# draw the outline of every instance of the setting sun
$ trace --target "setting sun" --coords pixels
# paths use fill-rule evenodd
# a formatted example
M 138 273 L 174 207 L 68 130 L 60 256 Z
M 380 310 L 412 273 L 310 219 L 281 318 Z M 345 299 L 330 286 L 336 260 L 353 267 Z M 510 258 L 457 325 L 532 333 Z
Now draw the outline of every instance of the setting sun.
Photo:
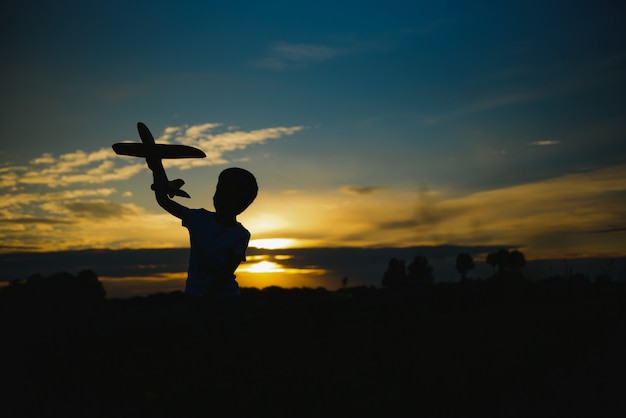
M 261 249 L 281 249 L 293 247 L 297 240 L 286 238 L 269 238 L 267 239 L 254 239 L 250 241 L 249 246 Z
M 328 274 L 327 270 L 313 266 L 302 268 L 298 268 L 288 267 L 280 264 L 279 261 L 289 259 L 289 256 L 284 256 L 278 255 L 273 257 L 273 261 L 269 261 L 267 256 L 252 256 L 247 258 L 251 261 L 244 264 L 239 267 L 236 272 L 237 280 L 242 287 L 252 287 L 263 288 L 269 286 L 294 287 L 319 287 L 325 285 L 325 279 Z
M 249 273 L 273 273 L 284 272 L 284 269 L 278 264 L 274 262 L 268 261 L 261 261 L 248 266 L 242 267 L 238 270 L 245 271 Z

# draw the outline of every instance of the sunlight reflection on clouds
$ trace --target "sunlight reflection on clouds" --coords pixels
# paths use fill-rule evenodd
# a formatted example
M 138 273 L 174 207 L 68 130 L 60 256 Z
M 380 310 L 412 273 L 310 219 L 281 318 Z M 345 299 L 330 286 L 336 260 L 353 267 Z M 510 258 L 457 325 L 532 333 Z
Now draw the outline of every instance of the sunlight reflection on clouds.
M 296 196 L 288 190 L 264 189 L 249 211 L 243 213 L 239 219 L 252 233 L 251 247 L 269 249 L 340 246 L 364 247 L 454 244 L 464 245 L 477 244 L 494 245 L 504 242 L 520 244 L 529 258 L 581 255 L 618 256 L 623 253 L 623 232 L 617 230 L 626 223 L 624 212 L 626 165 L 618 164 L 505 187 L 474 191 L 447 189 L 414 185 L 339 185 L 331 189 L 301 191 Z M 180 248 L 188 246 L 188 236 L 178 221 L 152 207 L 116 200 L 123 195 L 112 187 L 68 189 L 62 187 L 78 183 L 91 184 L 125 179 L 147 170 L 143 160 L 113 156 L 111 149 L 102 149 L 89 153 L 77 151 L 56 157 L 48 152 L 32 160 L 29 166 L 5 166 L 0 169 L 0 188 L 3 193 L 0 202 L 0 230 L 3 234 L 4 250 L 29 248 L 44 251 L 97 248 Z M 212 132 L 220 124 L 206 124 L 188 127 L 168 128 L 165 135 L 182 143 L 188 135 L 204 135 L 195 141 L 211 146 L 219 154 L 294 133 L 303 127 L 279 127 L 247 131 Z M 588 231 L 611 231 L 601 234 Z

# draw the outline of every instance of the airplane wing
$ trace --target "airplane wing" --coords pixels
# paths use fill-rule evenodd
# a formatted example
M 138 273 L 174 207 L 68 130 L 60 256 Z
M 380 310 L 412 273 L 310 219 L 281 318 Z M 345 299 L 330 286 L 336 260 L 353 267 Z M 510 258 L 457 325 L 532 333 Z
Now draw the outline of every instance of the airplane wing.
M 207 156 L 202 150 L 190 146 L 173 144 L 157 144 L 147 147 L 142 143 L 117 143 L 112 146 L 116 154 L 145 158 L 149 157 L 153 158 L 164 159 L 198 158 L 203 158 Z

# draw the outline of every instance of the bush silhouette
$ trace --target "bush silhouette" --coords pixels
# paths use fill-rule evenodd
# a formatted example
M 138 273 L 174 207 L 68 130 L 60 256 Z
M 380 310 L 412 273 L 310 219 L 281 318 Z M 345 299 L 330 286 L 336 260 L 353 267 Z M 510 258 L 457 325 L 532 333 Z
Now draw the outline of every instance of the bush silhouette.
M 461 277 L 461 280 L 466 280 L 468 271 L 474 268 L 475 264 L 473 259 L 469 253 L 459 253 L 457 256 L 455 266 L 456 269 L 459 273 Z
M 497 266 L 497 272 L 500 274 L 507 272 L 518 272 L 527 264 L 523 253 L 517 250 L 510 251 L 506 249 L 498 249 L 500 250 L 488 254 L 485 262 L 494 268 L 494 273 Z
M 397 288 L 406 287 L 407 283 L 407 278 L 404 261 L 396 258 L 391 258 L 388 263 L 388 267 L 384 274 L 382 281 L 383 287 L 393 288 Z

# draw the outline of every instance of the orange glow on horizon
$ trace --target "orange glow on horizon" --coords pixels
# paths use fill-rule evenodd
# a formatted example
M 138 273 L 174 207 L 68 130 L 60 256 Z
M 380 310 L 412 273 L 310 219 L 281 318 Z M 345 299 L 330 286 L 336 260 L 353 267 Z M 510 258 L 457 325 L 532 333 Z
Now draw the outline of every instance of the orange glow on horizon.
M 282 249 L 291 248 L 295 246 L 297 240 L 289 238 L 268 238 L 264 239 L 254 239 L 250 241 L 249 246 L 254 248 L 274 250 L 275 249 Z
M 324 276 L 329 273 L 324 269 L 314 267 L 302 269 L 285 267 L 277 261 L 291 258 L 287 255 L 273 257 L 273 261 L 269 261 L 266 255 L 248 257 L 253 262 L 246 262 L 239 267 L 236 272 L 236 280 L 242 288 L 262 288 L 273 286 L 288 288 L 297 287 L 304 287 L 315 288 L 324 286 Z M 135 296 L 144 296 L 161 292 L 183 291 L 187 274 L 186 272 L 173 272 L 144 276 L 120 277 L 99 277 L 105 289 L 107 298 L 125 298 Z
M 285 255 L 277 255 L 270 261 L 268 256 L 261 255 L 250 257 L 255 261 L 245 263 L 236 270 L 237 280 L 241 287 L 245 287 L 264 288 L 270 286 L 277 286 L 286 288 L 301 287 L 320 287 L 324 286 L 324 277 L 328 274 L 327 270 L 315 267 L 303 268 L 288 268 L 278 262 L 292 257 Z
M 243 271 L 250 273 L 269 273 L 284 272 L 284 268 L 278 264 L 274 262 L 268 261 L 260 261 L 244 267 L 238 270 Z
M 253 234 L 249 247 L 269 250 L 322 247 L 398 247 L 451 244 L 458 245 L 522 245 L 528 259 L 619 256 L 624 254 L 623 202 L 621 196 L 625 190 L 626 163 L 594 170 L 563 175 L 534 182 L 472 192 L 436 190 L 421 191 L 408 186 L 373 189 L 367 193 L 347 193 L 341 189 L 315 190 L 298 194 L 269 190 L 259 197 L 250 211 L 242 214 L 241 222 Z M 118 199 L 118 192 L 112 188 L 53 191 L 42 193 L 11 193 L 1 203 L 3 243 L 0 253 L 21 251 L 36 252 L 100 249 L 144 249 L 189 247 L 189 237 L 179 220 L 157 209 L 152 201 L 148 207 Z
M 166 293 L 174 291 L 183 291 L 187 273 L 185 272 L 174 272 L 172 273 L 164 273 L 152 276 L 114 277 L 99 277 L 106 292 L 106 298 L 125 298 L 135 296 L 144 296 L 161 292 Z

